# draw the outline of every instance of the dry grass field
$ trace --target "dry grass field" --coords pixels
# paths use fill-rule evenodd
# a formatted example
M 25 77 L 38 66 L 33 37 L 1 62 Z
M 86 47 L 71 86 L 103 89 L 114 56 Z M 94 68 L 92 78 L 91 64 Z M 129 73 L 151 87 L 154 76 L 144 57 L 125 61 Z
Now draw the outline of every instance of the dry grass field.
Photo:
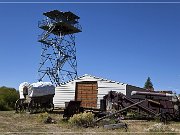
M 34 134 L 38 134 L 36 135 L 45 134 L 74 134 L 78 135 L 85 134 L 91 135 L 96 134 L 126 134 L 130 135 L 137 134 L 174 134 L 180 134 L 180 122 L 171 122 L 167 125 L 164 125 L 155 121 L 147 121 L 129 120 L 123 121 L 128 124 L 128 128 L 127 132 L 123 129 L 113 129 L 115 130 L 109 129 L 104 129 L 102 126 L 86 128 L 80 127 L 75 127 L 71 125 L 66 121 L 63 120 L 62 115 L 63 114 L 51 114 L 43 113 L 35 114 L 21 113 L 17 114 L 12 111 L 1 111 L 0 114 L 0 134 L 11 134 L 15 135 L 22 134 L 20 135 L 29 134 L 27 135 Z M 45 124 L 44 121 L 46 116 L 47 118 L 47 115 L 54 119 L 56 122 L 56 124 Z

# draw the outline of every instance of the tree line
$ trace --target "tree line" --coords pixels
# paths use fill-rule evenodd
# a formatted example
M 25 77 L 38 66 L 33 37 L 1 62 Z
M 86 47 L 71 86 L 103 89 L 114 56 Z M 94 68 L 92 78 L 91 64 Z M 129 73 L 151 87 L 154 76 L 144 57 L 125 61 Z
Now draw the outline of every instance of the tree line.
M 3 86 L 4 87 L 0 87 L 0 111 L 4 111 L 13 110 L 15 105 L 16 100 L 19 99 L 19 93 L 16 89 Z

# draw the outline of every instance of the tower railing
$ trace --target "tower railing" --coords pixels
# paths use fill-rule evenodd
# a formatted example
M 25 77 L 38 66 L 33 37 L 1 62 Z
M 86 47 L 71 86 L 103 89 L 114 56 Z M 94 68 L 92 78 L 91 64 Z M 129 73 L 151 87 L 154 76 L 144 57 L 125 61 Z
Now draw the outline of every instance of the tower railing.
M 58 20 L 51 20 L 45 19 L 41 21 L 38 21 L 38 26 L 39 28 L 49 26 L 54 25 L 58 23 L 65 23 L 71 25 L 73 27 L 74 27 L 79 30 L 82 31 L 82 29 L 81 24 L 80 26 L 78 22 L 74 23 L 72 23 L 72 22 L 67 20 L 65 21 L 60 19 Z

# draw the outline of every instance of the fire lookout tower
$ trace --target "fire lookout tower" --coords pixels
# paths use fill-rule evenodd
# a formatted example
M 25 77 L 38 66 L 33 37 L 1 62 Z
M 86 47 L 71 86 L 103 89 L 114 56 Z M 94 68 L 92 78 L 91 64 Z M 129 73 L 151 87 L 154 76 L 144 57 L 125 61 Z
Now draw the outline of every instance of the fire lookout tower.
M 38 70 L 39 78 L 39 82 L 40 80 L 41 82 L 44 77 L 49 77 L 50 81 L 57 86 L 61 83 L 66 81 L 69 80 L 77 78 L 77 65 L 76 56 L 75 37 L 75 33 L 81 32 L 82 30 L 81 26 L 79 24 L 78 19 L 80 19 L 81 18 L 77 16 L 71 12 L 62 12 L 57 10 L 53 10 L 53 11 L 43 13 L 43 14 L 47 18 L 43 20 L 38 22 L 38 27 L 44 30 L 44 32 L 38 37 L 38 41 L 42 43 L 41 45 L 42 47 L 40 66 Z

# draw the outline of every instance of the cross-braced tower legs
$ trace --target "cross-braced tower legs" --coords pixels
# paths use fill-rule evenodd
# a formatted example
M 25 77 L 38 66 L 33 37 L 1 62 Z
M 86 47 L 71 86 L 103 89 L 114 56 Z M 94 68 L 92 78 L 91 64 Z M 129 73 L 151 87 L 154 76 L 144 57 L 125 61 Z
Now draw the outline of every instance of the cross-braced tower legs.
M 42 43 L 42 49 L 40 66 L 38 70 L 39 76 L 39 81 L 42 81 L 43 78 L 47 76 L 50 80 L 50 81 L 56 85 L 60 85 L 60 83 L 64 82 L 70 79 L 74 79 L 77 78 L 77 64 L 76 57 L 75 36 L 74 32 L 75 33 L 81 32 L 81 28 L 78 22 L 79 17 L 70 12 L 61 12 L 57 10 L 47 12 L 43 14 L 48 18 L 38 23 L 40 28 L 45 30 L 40 37 L 38 41 Z

